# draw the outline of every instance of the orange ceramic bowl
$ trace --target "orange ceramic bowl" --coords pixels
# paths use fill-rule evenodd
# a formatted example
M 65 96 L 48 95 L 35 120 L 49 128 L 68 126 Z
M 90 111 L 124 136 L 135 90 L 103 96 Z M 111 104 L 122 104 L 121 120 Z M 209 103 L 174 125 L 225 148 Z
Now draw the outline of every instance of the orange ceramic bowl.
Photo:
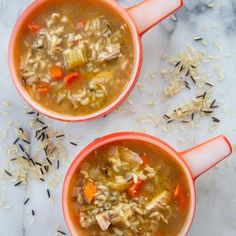
M 97 1 L 101 1 L 101 4 L 105 4 L 109 6 L 109 8 L 116 11 L 122 17 L 129 27 L 132 34 L 134 45 L 133 52 L 134 50 L 134 59 L 133 68 L 130 80 L 123 92 L 120 95 L 113 103 L 97 112 L 84 116 L 71 116 L 55 112 L 44 107 L 35 101 L 28 93 L 23 86 L 19 69 L 19 62 L 20 58 L 18 46 L 21 42 L 22 35 L 25 33 L 26 25 L 31 22 L 33 17 L 50 5 L 52 5 L 56 2 L 71 1 L 80 1 L 78 0 L 35 0 L 23 13 L 17 22 L 12 33 L 9 46 L 8 59 L 9 67 L 12 79 L 18 91 L 25 101 L 36 110 L 45 115 L 54 119 L 70 122 L 79 121 L 86 121 L 102 117 L 118 107 L 129 95 L 136 83 L 141 69 L 143 56 L 142 51 L 141 37 L 144 32 L 182 6 L 182 0 L 169 0 L 164 4 L 159 0 L 150 0 L 131 8 L 125 9 L 119 5 L 116 1 L 110 0 L 95 0 Z M 144 10 L 151 12 L 148 19 L 145 15 Z M 166 3 L 168 2 L 172 3 L 169 5 Z
M 89 154 L 94 153 L 97 149 L 115 142 L 125 140 L 125 141 L 132 140 L 140 141 L 154 145 L 170 154 L 171 157 L 181 165 L 187 179 L 190 193 L 190 201 L 188 214 L 185 222 L 179 235 L 182 236 L 187 235 L 192 223 L 196 207 L 196 197 L 195 182 L 196 178 L 224 159 L 232 153 L 232 146 L 225 136 L 220 136 L 206 142 L 188 150 L 179 153 L 166 143 L 161 140 L 147 134 L 131 132 L 124 132 L 122 133 L 116 133 L 105 136 L 101 138 L 97 139 L 82 150 L 73 161 L 69 168 L 65 177 L 62 193 L 62 204 L 65 221 L 72 236 L 80 236 L 82 235 L 78 230 L 73 221 L 73 217 L 69 207 L 71 202 L 69 194 L 70 194 L 73 183 L 72 179 L 78 171 L 82 162 Z

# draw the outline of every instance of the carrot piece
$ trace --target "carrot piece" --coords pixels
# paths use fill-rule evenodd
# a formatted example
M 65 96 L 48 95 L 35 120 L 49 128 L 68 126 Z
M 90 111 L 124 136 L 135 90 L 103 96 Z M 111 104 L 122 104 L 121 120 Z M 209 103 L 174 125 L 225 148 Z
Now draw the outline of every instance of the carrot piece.
M 50 69 L 50 75 L 52 80 L 58 80 L 56 81 L 61 80 L 62 80 L 64 75 L 64 72 L 62 68 L 58 66 L 52 66 Z
M 144 155 L 140 158 L 144 161 L 143 162 L 142 166 L 145 166 L 149 164 L 149 158 L 146 154 L 142 154 Z
M 47 95 L 50 91 L 50 85 L 48 83 L 44 83 L 42 82 L 38 84 L 37 89 L 37 90 L 40 95 Z
M 87 182 L 84 187 L 84 194 L 86 199 L 88 203 L 91 203 L 94 198 L 95 195 L 97 191 L 96 187 L 93 182 L 93 180 L 92 182 L 91 180 Z
M 133 198 L 137 197 L 137 196 L 139 192 L 139 191 L 142 187 L 145 182 L 146 181 L 140 180 L 136 183 L 135 183 L 129 187 L 128 192 L 129 196 Z
M 178 198 L 183 194 L 183 190 L 182 186 L 178 183 L 177 183 L 174 193 L 174 198 Z
M 37 23 L 33 22 L 28 25 L 29 30 L 33 33 L 37 33 L 41 28 L 41 25 Z
M 65 76 L 64 81 L 65 86 L 70 86 L 74 81 L 82 79 L 81 78 L 81 77 L 80 73 L 76 72 L 73 72 L 69 73 Z

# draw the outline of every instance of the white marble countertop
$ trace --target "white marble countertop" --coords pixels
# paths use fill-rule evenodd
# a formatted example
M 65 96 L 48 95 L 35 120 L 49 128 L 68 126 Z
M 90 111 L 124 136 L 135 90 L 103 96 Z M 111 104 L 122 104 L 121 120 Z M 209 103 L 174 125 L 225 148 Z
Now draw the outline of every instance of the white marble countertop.
M 140 92 L 137 85 L 130 97 L 130 102 L 126 101 L 120 108 L 105 118 L 87 123 L 64 124 L 54 121 L 50 121 L 57 129 L 64 129 L 67 136 L 79 143 L 79 148 L 68 146 L 68 160 L 60 171 L 62 178 L 74 156 L 88 143 L 98 137 L 115 131 L 145 131 L 168 142 L 178 150 L 187 148 L 219 134 L 225 134 L 235 146 L 236 119 L 235 112 L 236 88 L 235 78 L 236 70 L 235 64 L 236 58 L 236 0 L 205 0 L 185 0 L 185 6 L 176 14 L 177 22 L 170 18 L 154 28 L 143 37 L 144 55 L 144 63 L 139 82 L 144 88 L 144 93 Z M 212 71 L 212 80 L 216 85 L 214 93 L 225 107 L 220 108 L 217 115 L 222 122 L 213 130 L 208 130 L 209 120 L 203 120 L 201 128 L 191 128 L 183 130 L 175 126 L 172 132 L 164 132 L 162 128 L 156 126 L 152 123 L 139 123 L 139 117 L 149 114 L 160 115 L 172 107 L 170 102 L 161 102 L 159 98 L 164 85 L 163 78 L 157 73 L 152 82 L 147 82 L 153 72 L 160 71 L 164 66 L 161 58 L 163 54 L 174 55 L 192 43 L 197 49 L 205 49 L 209 55 L 224 57 L 207 64 L 207 70 Z M 30 201 L 26 206 L 22 205 L 27 195 L 23 187 L 15 188 L 11 184 L 1 179 L 0 184 L 0 236 L 18 236 L 22 235 L 31 236 L 50 236 L 55 235 L 57 224 L 62 231 L 67 231 L 62 215 L 61 202 L 61 183 L 52 194 L 54 200 L 53 204 L 47 201 L 45 193 L 46 186 L 34 182 L 30 183 Z M 194 236 L 202 235 L 227 236 L 236 235 L 236 171 L 235 152 L 231 157 L 199 178 L 196 182 L 197 192 L 197 210 L 189 235 Z M 26 105 L 17 92 L 10 78 L 7 62 L 7 51 L 10 34 L 13 26 L 23 9 L 29 4 L 32 0 L 0 0 L 0 73 L 1 77 L 0 84 L 0 166 L 7 159 L 6 146 L 13 141 L 14 136 L 12 133 L 13 127 L 18 125 L 16 121 L 26 124 L 28 117 L 22 112 Z M 215 65 L 220 65 L 225 79 L 221 82 L 213 69 Z M 202 36 L 209 46 L 196 43 L 191 39 L 195 36 Z M 150 100 L 150 91 L 154 92 L 155 106 L 146 105 Z M 30 225 L 31 209 L 35 210 L 36 214 L 34 222 Z M 123 0 L 121 4 L 128 5 L 139 1 Z M 223 46 L 222 52 L 213 42 L 214 41 Z M 183 101 L 186 95 L 176 97 L 177 101 Z M 206 3 L 215 3 L 213 8 L 207 7 Z M 136 112 L 126 112 L 131 107 Z M 7 129 L 6 138 L 3 132 Z M 10 209 L 3 209 L 7 205 Z M 180 142 L 183 138 L 186 142 Z M 9 123 L 13 121 L 10 128 Z M 1 203 L 5 200 L 5 205 Z M 129 104 L 133 101 L 134 105 Z M 232 56 L 223 56 L 228 54 Z

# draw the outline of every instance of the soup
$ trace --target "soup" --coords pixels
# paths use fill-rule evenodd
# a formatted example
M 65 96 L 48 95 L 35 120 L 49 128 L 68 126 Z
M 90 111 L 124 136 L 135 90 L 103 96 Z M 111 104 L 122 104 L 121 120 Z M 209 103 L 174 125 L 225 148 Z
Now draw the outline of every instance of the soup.
M 137 235 L 144 236 L 157 236 L 178 235 L 182 228 L 186 220 L 190 202 L 190 197 L 188 184 L 182 168 L 170 155 L 157 147 L 149 143 L 127 140 L 129 141 L 119 141 L 103 147 L 88 156 L 83 162 L 73 177 L 69 189 L 69 205 L 70 213 L 74 225 L 78 231 L 78 235 L 105 236 L 113 235 L 122 236 L 132 236 Z
M 129 28 L 120 15 L 103 3 L 99 1 L 88 0 L 59 1 L 48 6 L 45 10 L 41 10 L 38 15 L 29 22 L 25 29 L 20 41 L 20 74 L 22 78 L 23 85 L 31 97 L 44 107 L 58 113 L 76 116 L 81 116 L 91 114 L 105 108 L 116 100 L 125 88 L 130 79 L 134 62 L 132 36 Z

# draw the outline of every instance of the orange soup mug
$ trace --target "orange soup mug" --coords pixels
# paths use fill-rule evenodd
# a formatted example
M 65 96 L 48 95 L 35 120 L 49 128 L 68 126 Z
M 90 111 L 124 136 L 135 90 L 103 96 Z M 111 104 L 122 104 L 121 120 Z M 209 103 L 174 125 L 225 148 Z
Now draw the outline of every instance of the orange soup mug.
M 157 138 L 143 133 L 127 132 L 121 133 L 114 133 L 96 140 L 83 149 L 73 161 L 65 177 L 62 194 L 62 202 L 64 217 L 70 232 L 74 236 L 80 235 L 73 222 L 71 214 L 69 210 L 70 197 L 69 194 L 71 187 L 71 181 L 74 175 L 77 173 L 81 163 L 88 155 L 104 145 L 108 145 L 114 142 L 133 140 L 152 144 L 169 154 L 182 168 L 186 176 L 190 194 L 190 200 L 188 214 L 184 225 L 183 226 L 179 235 L 183 236 L 187 234 L 192 223 L 196 207 L 196 191 L 194 183 L 197 177 L 198 177 L 224 159 L 232 153 L 232 146 L 226 137 L 220 136 L 185 151 L 179 152 L 164 142 Z
M 136 83 L 141 69 L 143 56 L 141 39 L 143 34 L 152 27 L 179 9 L 183 4 L 183 0 L 146 0 L 139 4 L 127 9 L 125 9 L 119 5 L 115 0 L 95 0 L 97 1 L 101 1 L 101 4 L 106 4 L 111 9 L 118 13 L 122 17 L 129 27 L 131 31 L 134 44 L 134 60 L 132 74 L 128 84 L 122 93 L 113 103 L 101 110 L 92 114 L 83 116 L 73 116 L 57 113 L 42 106 L 33 99 L 27 92 L 22 85 L 19 69 L 19 54 L 17 45 L 21 42 L 21 36 L 24 32 L 25 26 L 39 12 L 44 10 L 49 5 L 59 1 L 71 1 L 69 0 L 35 0 L 23 13 L 17 22 L 12 33 L 9 47 L 8 60 L 11 76 L 18 91 L 28 104 L 32 106 L 36 110 L 49 117 L 55 119 L 69 122 L 82 121 L 86 121 L 102 117 L 117 108 L 129 95 Z

